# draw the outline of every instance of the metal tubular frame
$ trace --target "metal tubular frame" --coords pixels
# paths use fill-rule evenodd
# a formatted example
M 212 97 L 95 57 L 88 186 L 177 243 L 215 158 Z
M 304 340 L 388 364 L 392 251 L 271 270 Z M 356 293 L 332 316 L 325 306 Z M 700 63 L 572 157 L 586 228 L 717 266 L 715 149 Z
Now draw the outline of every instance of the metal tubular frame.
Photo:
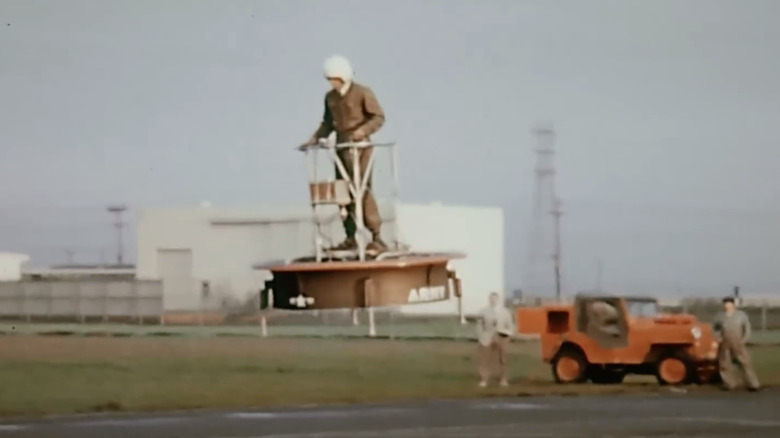
M 300 146 L 298 149 L 307 153 L 314 153 L 313 163 L 307 159 L 310 183 L 318 183 L 316 151 L 325 149 L 339 171 L 347 185 L 355 207 L 353 217 L 356 227 L 355 239 L 358 247 L 357 255 L 360 261 L 366 261 L 366 249 L 368 242 L 364 237 L 366 230 L 363 206 L 363 201 L 373 172 L 376 155 L 372 152 L 363 176 L 360 171 L 360 157 L 359 150 L 372 147 L 387 147 L 391 149 L 392 188 L 391 193 L 394 212 L 395 251 L 388 255 L 382 254 L 382 259 L 401 254 L 399 230 L 397 214 L 398 194 L 397 154 L 395 148 L 395 142 L 375 143 L 365 141 L 340 143 L 336 144 L 325 139 L 321 139 L 317 144 Z M 316 261 L 321 262 L 326 251 L 323 247 L 323 238 L 322 225 L 317 216 L 317 204 L 312 202 L 312 215 L 316 226 L 315 239 Z M 353 165 L 351 176 L 337 152 L 342 149 L 348 149 L 351 155 Z
M 317 197 L 320 192 L 320 183 L 317 170 L 317 152 L 325 150 L 346 184 L 350 195 L 350 203 L 354 203 L 354 212 L 352 216 L 356 227 L 355 240 L 357 244 L 357 256 L 359 261 L 366 262 L 366 249 L 368 242 L 365 238 L 366 230 L 363 203 L 369 182 L 373 174 L 376 155 L 374 150 L 370 155 L 364 174 L 360 173 L 360 149 L 366 148 L 389 147 L 391 152 L 390 163 L 392 176 L 391 199 L 394 221 L 393 225 L 394 237 L 392 248 L 375 256 L 377 262 L 402 257 L 409 254 L 408 247 L 402 243 L 398 216 L 399 192 L 398 158 L 395 142 L 375 143 L 366 141 L 341 143 L 330 142 L 326 139 L 319 139 L 318 144 L 301 146 L 297 149 L 306 152 L 310 187 L 316 186 Z M 331 202 L 318 202 L 313 198 L 311 202 L 313 219 L 316 226 L 314 239 L 316 254 L 315 259 L 317 263 L 322 262 L 326 255 L 329 259 L 340 258 L 326 249 L 324 245 L 323 225 L 317 214 L 317 207 Z M 374 310 L 376 286 L 370 278 L 363 281 L 363 294 L 364 304 L 368 312 L 369 337 L 376 336 Z M 449 271 L 446 283 L 448 297 L 456 296 L 458 301 L 459 316 L 461 324 L 465 323 L 460 280 L 454 271 Z M 339 154 L 339 150 L 347 150 L 352 159 L 352 173 L 349 173 Z M 338 201 L 337 186 L 333 185 L 334 204 L 339 205 L 342 219 L 345 205 Z M 353 309 L 353 323 L 357 324 L 357 309 Z M 265 335 L 265 316 L 263 316 L 263 332 Z M 308 153 L 313 153 L 314 157 L 309 161 Z M 350 257 L 354 257 L 354 253 L 350 252 Z M 303 295 L 296 298 L 303 300 Z

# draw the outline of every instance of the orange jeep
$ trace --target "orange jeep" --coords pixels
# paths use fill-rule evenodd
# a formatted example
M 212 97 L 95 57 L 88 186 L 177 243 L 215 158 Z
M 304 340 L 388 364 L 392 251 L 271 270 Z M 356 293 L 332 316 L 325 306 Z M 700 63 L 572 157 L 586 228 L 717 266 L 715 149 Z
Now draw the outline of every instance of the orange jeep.
M 717 342 L 710 324 L 700 322 L 692 315 L 662 314 L 656 299 L 644 297 L 594 296 L 577 295 L 573 304 L 559 304 L 536 307 L 521 307 L 516 310 L 518 332 L 522 334 L 539 334 L 542 359 L 551 364 L 554 380 L 559 383 L 580 383 L 590 379 L 593 383 L 621 383 L 627 374 L 655 375 L 660 384 L 713 383 L 719 378 L 717 363 Z

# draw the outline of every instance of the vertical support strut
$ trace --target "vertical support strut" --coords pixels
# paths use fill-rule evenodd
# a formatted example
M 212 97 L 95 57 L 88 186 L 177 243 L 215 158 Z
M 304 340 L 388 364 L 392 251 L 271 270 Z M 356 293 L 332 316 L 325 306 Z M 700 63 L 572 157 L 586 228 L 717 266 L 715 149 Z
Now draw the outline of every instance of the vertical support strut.
M 368 311 L 369 323 L 369 337 L 376 337 L 376 328 L 375 324 L 374 311 L 375 297 L 376 289 L 374 281 L 370 278 L 367 278 L 363 280 L 362 290 L 363 289 L 365 307 L 366 307 Z
M 395 243 L 395 250 L 400 251 L 403 240 L 400 233 L 399 216 L 399 189 L 398 162 L 398 154 L 394 144 L 391 147 L 391 170 L 393 183 L 392 186 L 393 212 L 393 227 Z
M 318 262 L 322 261 L 323 246 L 322 237 L 322 224 L 318 217 L 317 202 L 311 198 L 312 219 L 315 225 L 314 236 L 315 259 Z M 304 151 L 307 169 L 310 177 L 310 187 L 318 182 L 317 161 L 318 149 L 310 148 L 306 148 Z
M 263 309 L 262 296 L 261 294 L 260 301 L 261 337 L 268 337 L 267 322 L 267 315 L 272 311 L 273 307 L 273 289 L 268 288 L 266 292 L 267 296 L 267 305 Z
M 366 242 L 364 238 L 365 225 L 364 224 L 363 200 L 364 194 L 362 181 L 363 177 L 360 170 L 360 158 L 361 154 L 356 146 L 351 146 L 349 151 L 352 158 L 352 172 L 353 170 L 352 181 L 354 188 L 355 216 L 354 220 L 356 227 L 355 239 L 358 247 L 359 261 L 365 261 L 366 257 Z
M 448 287 L 454 289 L 454 295 L 457 299 L 459 321 L 462 326 L 466 324 L 463 302 L 461 279 L 457 277 L 457 273 L 453 270 L 448 270 Z

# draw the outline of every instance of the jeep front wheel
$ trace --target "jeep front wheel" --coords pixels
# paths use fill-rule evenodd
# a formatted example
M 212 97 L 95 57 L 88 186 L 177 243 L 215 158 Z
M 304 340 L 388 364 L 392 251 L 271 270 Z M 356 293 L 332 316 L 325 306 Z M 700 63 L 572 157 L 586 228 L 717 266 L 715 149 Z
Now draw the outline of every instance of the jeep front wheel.
M 677 355 L 672 355 L 661 358 L 657 365 L 656 376 L 659 383 L 666 385 L 679 385 L 687 383 L 690 377 L 690 368 L 688 362 L 683 358 Z
M 559 352 L 552 361 L 552 370 L 554 379 L 558 383 L 583 383 L 586 379 L 587 361 L 583 354 L 573 349 L 564 349 Z

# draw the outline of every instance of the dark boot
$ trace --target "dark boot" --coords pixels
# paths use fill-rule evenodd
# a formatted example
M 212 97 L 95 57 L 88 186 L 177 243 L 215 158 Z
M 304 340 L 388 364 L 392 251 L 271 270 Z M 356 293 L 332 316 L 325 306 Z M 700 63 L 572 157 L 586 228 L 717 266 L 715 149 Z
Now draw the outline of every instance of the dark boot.
M 347 237 L 343 242 L 333 247 L 332 250 L 344 251 L 345 250 L 352 250 L 357 249 L 357 245 L 356 241 L 354 237 Z
M 387 246 L 382 240 L 378 234 L 375 234 L 372 241 L 367 245 L 366 250 L 375 253 L 382 253 L 388 250 Z

